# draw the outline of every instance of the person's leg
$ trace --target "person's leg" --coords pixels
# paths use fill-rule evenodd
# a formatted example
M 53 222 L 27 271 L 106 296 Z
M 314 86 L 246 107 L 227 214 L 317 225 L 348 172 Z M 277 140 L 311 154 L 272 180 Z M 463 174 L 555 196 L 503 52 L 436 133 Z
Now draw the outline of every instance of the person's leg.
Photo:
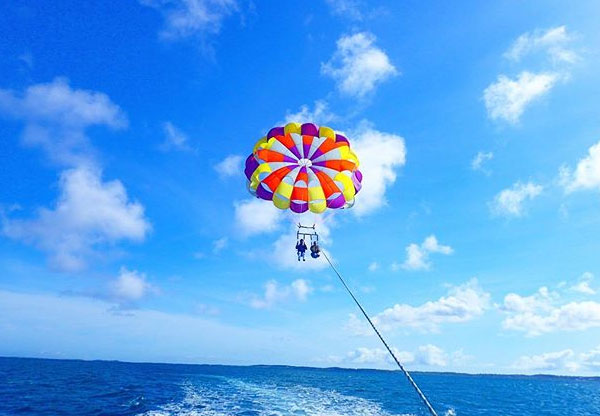
M 301 253 L 299 250 L 297 253 L 298 261 L 300 261 Z

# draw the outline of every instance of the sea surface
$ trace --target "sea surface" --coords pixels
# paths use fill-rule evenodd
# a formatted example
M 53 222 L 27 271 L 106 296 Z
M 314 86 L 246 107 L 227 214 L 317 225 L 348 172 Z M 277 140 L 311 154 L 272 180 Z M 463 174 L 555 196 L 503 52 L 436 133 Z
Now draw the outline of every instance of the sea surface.
M 0 415 L 68 415 L 213 416 L 350 415 L 355 416 L 428 415 L 427 411 L 401 373 L 396 371 L 354 370 L 334 368 L 326 369 L 278 366 L 230 366 L 129 363 L 106 361 L 54 360 L 13 358 L 0 358 Z M 526 416 L 531 415 L 600 415 L 600 378 L 536 376 L 473 375 L 442 373 L 413 373 L 414 377 L 441 416 L 502 415 Z

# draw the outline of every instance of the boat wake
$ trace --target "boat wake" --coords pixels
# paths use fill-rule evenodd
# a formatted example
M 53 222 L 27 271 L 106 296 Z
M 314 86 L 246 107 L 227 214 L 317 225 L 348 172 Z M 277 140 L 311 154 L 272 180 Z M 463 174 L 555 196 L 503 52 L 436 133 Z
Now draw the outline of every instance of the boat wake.
M 141 416 L 288 416 L 414 416 L 406 414 L 400 415 L 387 412 L 377 403 L 363 398 L 341 394 L 333 390 L 326 390 L 298 385 L 292 386 L 261 385 L 232 379 L 223 379 L 210 387 L 203 385 L 195 385 L 188 381 L 183 387 L 184 395 L 181 401 L 163 405 L 158 409 L 145 412 Z

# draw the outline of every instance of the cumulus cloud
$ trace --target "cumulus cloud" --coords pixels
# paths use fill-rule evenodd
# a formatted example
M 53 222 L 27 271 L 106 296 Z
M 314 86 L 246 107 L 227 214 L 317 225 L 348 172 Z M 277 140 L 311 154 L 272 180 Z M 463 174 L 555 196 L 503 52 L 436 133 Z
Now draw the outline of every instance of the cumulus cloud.
M 348 136 L 352 138 L 352 147 L 360 159 L 360 169 L 363 174 L 363 186 L 356 198 L 356 203 L 352 210 L 355 215 L 361 216 L 369 214 L 387 204 L 386 192 L 395 182 L 397 178 L 397 170 L 406 163 L 406 149 L 404 139 L 395 134 L 378 131 L 367 122 L 363 122 Z
M 579 364 L 583 367 L 592 370 L 596 371 L 600 369 L 600 344 L 599 346 L 586 353 L 582 353 L 579 358 L 580 358 Z
M 239 155 L 229 155 L 213 167 L 222 179 L 223 178 L 238 176 L 243 172 L 243 166 L 244 158 Z
M 504 55 L 505 58 L 514 61 L 520 61 L 523 57 L 536 52 L 541 52 L 547 55 L 555 64 L 560 63 L 572 64 L 579 59 L 578 55 L 573 49 L 568 47 L 570 43 L 574 40 L 573 36 L 567 32 L 566 26 L 561 26 L 543 30 L 537 30 L 522 34 L 512 45 Z
M 401 351 L 394 347 L 391 347 L 394 354 L 399 361 L 404 365 L 410 364 L 417 365 L 422 365 L 430 367 L 446 367 L 451 364 L 463 364 L 454 358 L 456 357 L 468 357 L 460 350 L 450 354 L 446 353 L 443 349 L 435 345 L 428 344 L 419 346 L 415 351 Z M 374 348 L 360 347 L 348 352 L 342 356 L 330 356 L 326 361 L 338 364 L 354 365 L 359 367 L 372 366 L 372 367 L 385 368 L 396 367 L 395 363 L 387 350 L 383 348 Z
M 483 96 L 488 115 L 491 119 L 496 120 L 501 119 L 509 123 L 514 124 L 518 123 L 527 106 L 544 95 L 549 92 L 559 79 L 559 74 L 550 72 L 534 73 L 523 71 L 514 80 L 504 75 L 499 75 L 497 81 L 489 85 L 484 91 Z
M 485 152 L 479 151 L 476 155 L 471 162 L 471 169 L 477 171 L 482 171 L 487 172 L 484 168 L 484 163 L 493 159 L 494 155 L 493 152 Z
M 514 293 L 510 293 L 505 296 L 504 303 L 501 308 L 505 312 L 518 314 L 527 313 L 531 313 L 538 310 L 548 311 L 552 309 L 551 302 L 559 297 L 558 293 L 550 291 L 546 286 L 540 288 L 537 292 L 529 296 L 522 296 Z
M 2 230 L 5 236 L 31 244 L 48 253 L 51 265 L 60 270 L 73 271 L 84 269 L 90 257 L 98 255 L 97 249 L 123 240 L 142 241 L 150 230 L 151 226 L 144 214 L 144 208 L 140 203 L 130 201 L 124 186 L 117 180 L 103 182 L 100 170 L 84 167 L 65 170 L 59 180 L 60 195 L 53 208 L 40 208 L 35 218 L 29 219 L 4 219 Z
M 120 271 L 119 277 L 112 282 L 110 288 L 111 297 L 121 303 L 128 304 L 138 301 L 150 294 L 157 292 L 157 289 L 147 281 L 146 275 L 135 270 L 128 270 L 123 267 Z
M 505 53 L 504 57 L 514 62 L 520 62 L 524 57 L 532 55 L 536 59 L 527 61 L 543 69 L 533 72 L 525 70 L 521 72 L 514 78 L 501 74 L 496 81 L 488 86 L 484 91 L 483 96 L 489 117 L 494 120 L 502 120 L 512 124 L 517 124 L 527 107 L 545 95 L 560 81 L 569 81 L 572 65 L 579 60 L 579 55 L 569 45 L 575 37 L 568 33 L 564 25 L 546 30 L 538 30 L 522 34 Z
M 337 49 L 333 56 L 328 62 L 321 65 L 321 73 L 331 77 L 336 81 L 338 88 L 343 94 L 360 98 L 375 90 L 378 85 L 398 73 L 385 52 L 374 45 L 376 38 L 372 33 L 362 32 L 342 37 L 337 41 Z
M 382 348 L 372 348 L 360 347 L 347 353 L 343 361 L 356 364 L 367 364 L 374 365 L 395 364 L 388 351 Z M 401 351 L 394 347 L 392 347 L 392 351 L 401 363 L 406 364 L 414 362 L 415 358 L 413 353 L 406 351 Z
M 543 187 L 530 181 L 526 183 L 517 182 L 510 188 L 505 189 L 498 193 L 490 204 L 490 209 L 493 215 L 512 217 L 519 217 L 523 215 L 524 211 L 524 203 L 528 200 L 532 200 L 541 194 L 543 190 Z
M 425 365 L 432 366 L 445 367 L 447 364 L 448 358 L 446 353 L 440 348 L 432 344 L 428 344 L 419 347 L 416 354 L 416 361 Z
M 520 371 L 529 372 L 543 372 L 560 373 L 565 371 L 572 372 L 583 370 L 596 371 L 600 368 L 600 346 L 589 351 L 580 353 L 576 353 L 570 348 L 559 351 L 544 353 L 530 356 L 526 355 L 519 357 L 512 366 Z
M 236 0 L 139 0 L 142 5 L 154 8 L 161 12 L 165 20 L 165 25 L 160 34 L 162 38 L 171 40 L 188 37 L 196 35 L 217 34 L 220 32 L 223 20 L 238 10 L 238 6 Z
M 515 293 L 510 293 L 505 296 L 504 303 L 501 308 L 507 315 L 502 324 L 504 329 L 523 332 L 528 336 L 532 337 L 547 333 L 561 331 L 580 331 L 595 327 L 600 327 L 600 303 L 592 301 L 559 303 L 560 297 L 557 293 L 549 291 L 546 287 L 541 287 L 536 294 L 529 296 L 522 296 Z
M 240 232 L 246 236 L 249 236 L 262 233 L 267 233 L 275 231 L 279 228 L 284 217 L 284 212 L 273 205 L 270 201 L 266 201 L 258 198 L 254 198 L 243 201 L 238 201 L 234 204 L 235 210 L 235 223 Z
M 561 370 L 567 367 L 572 367 L 573 365 L 572 360 L 575 354 L 571 349 L 567 349 L 561 351 L 545 353 L 537 355 L 527 356 L 522 356 L 513 364 L 513 368 L 526 372 L 533 371 Z
M 270 280 L 265 285 L 264 295 L 260 296 L 254 295 L 250 301 L 250 307 L 257 309 L 267 309 L 272 307 L 277 304 L 288 302 L 291 300 L 306 301 L 309 294 L 313 292 L 313 288 L 311 287 L 309 282 L 303 279 L 298 279 L 293 281 L 290 285 L 281 285 L 275 280 Z
M 574 172 L 566 166 L 563 166 L 560 171 L 560 182 L 567 193 L 579 190 L 586 190 L 593 189 L 600 190 L 600 141 L 589 148 L 588 155 L 581 159 L 578 162 Z
M 413 243 L 406 247 L 406 253 L 407 255 L 402 267 L 408 270 L 429 270 L 432 264 L 428 261 L 430 253 L 438 253 L 446 255 L 449 255 L 453 253 L 453 249 L 449 246 L 440 244 L 435 236 L 436 235 L 430 235 L 420 244 Z
M 188 136 L 170 122 L 164 122 L 163 125 L 163 129 L 165 136 L 164 142 L 160 145 L 160 149 L 164 151 L 176 150 L 181 151 L 191 151 L 192 149 L 189 144 L 189 140 Z
M 316 100 L 312 109 L 306 105 L 302 105 L 298 112 L 294 113 L 287 112 L 285 118 L 285 123 L 293 122 L 302 123 L 315 123 L 321 125 L 325 125 L 339 118 L 330 111 L 328 103 L 324 100 Z
M 56 78 L 52 82 L 36 84 L 28 87 L 22 92 L 0 89 L 0 112 L 7 116 L 25 122 L 25 127 L 21 137 L 24 145 L 42 148 L 53 161 L 61 164 L 74 165 L 90 162 L 92 150 L 85 129 L 94 126 L 104 126 L 114 129 L 126 128 L 128 122 L 126 116 L 118 106 L 112 102 L 106 94 L 94 91 L 71 88 L 67 80 L 63 78 Z
M 423 304 L 416 306 L 405 304 L 397 304 L 385 310 L 373 317 L 373 321 L 378 328 L 385 331 L 389 331 L 400 328 L 409 328 L 416 329 L 426 332 L 437 332 L 441 324 L 466 322 L 481 316 L 490 306 L 490 294 L 484 291 L 479 285 L 477 279 L 472 279 L 462 285 L 451 287 L 446 295 L 435 301 L 429 301 Z M 352 316 L 347 328 L 358 335 L 370 335 L 370 328 L 366 328 L 364 324 L 360 323 L 355 316 Z
M 577 283 L 570 287 L 571 290 L 582 294 L 589 295 L 596 295 L 596 290 L 591 287 L 590 284 L 594 278 L 593 274 L 589 272 L 584 272 L 580 277 Z

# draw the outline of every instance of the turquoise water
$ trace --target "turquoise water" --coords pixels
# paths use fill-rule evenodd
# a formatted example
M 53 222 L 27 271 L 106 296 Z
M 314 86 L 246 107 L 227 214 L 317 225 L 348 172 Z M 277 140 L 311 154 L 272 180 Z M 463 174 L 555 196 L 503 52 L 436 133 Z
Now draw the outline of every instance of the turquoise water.
M 427 415 L 425 410 L 401 373 L 389 371 L 303 368 L 278 366 L 257 366 L 245 367 L 200 365 L 138 364 L 121 362 L 0 358 L 0 415 L 70 415 L 217 416 L 348 415 L 383 416 L 398 415 Z M 513 415 L 517 416 L 540 415 L 600 415 L 600 378 L 577 378 L 573 377 L 469 375 L 441 373 L 414 373 L 415 378 L 440 415 Z

